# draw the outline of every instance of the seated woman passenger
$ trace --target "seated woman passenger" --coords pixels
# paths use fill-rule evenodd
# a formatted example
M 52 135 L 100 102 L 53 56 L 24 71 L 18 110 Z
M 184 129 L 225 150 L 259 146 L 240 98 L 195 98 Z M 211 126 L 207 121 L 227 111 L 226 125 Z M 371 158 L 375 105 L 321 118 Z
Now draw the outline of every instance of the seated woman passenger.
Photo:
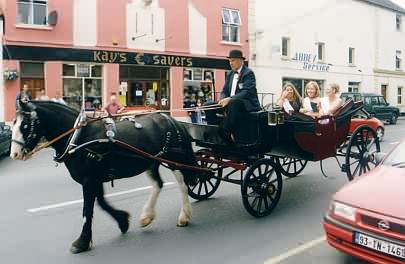
M 343 101 L 342 100 L 338 95 L 340 88 L 338 84 L 334 83 L 331 83 L 325 90 L 325 97 L 322 97 L 320 101 L 321 103 L 321 112 L 320 110 L 321 115 L 330 115 L 334 113 L 337 109 L 343 105 Z
M 294 112 L 298 112 L 301 107 L 301 98 L 295 87 L 292 83 L 287 82 L 283 87 L 282 89 L 282 93 L 280 97 L 277 102 L 278 106 L 284 109 L 284 111 L 290 114 Z
M 303 100 L 303 105 L 301 109 L 300 108 L 300 112 L 305 114 L 314 118 L 319 116 L 320 94 L 320 89 L 318 83 L 314 81 L 311 81 L 306 84 L 304 93 L 306 97 Z

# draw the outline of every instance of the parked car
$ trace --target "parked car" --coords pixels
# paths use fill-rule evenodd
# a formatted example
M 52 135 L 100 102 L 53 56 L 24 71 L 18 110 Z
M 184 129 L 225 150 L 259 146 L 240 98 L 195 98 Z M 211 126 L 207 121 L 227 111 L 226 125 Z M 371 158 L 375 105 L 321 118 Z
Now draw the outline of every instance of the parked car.
M 323 223 L 328 243 L 333 247 L 339 250 L 372 263 L 388 264 L 405 263 L 405 204 L 404 200 L 405 194 L 405 140 L 403 140 L 382 162 L 372 170 L 344 186 L 334 195 L 327 213 L 324 218 Z M 376 160 L 378 163 L 378 155 Z
M 376 118 L 371 116 L 366 110 L 362 109 L 361 108 L 352 118 L 350 124 L 349 133 L 352 134 L 356 128 L 360 126 L 361 125 L 366 125 L 373 129 L 376 133 L 380 141 L 382 141 L 384 136 L 385 131 L 385 127 L 383 122 L 380 120 Z
M 10 150 L 11 142 L 11 130 L 10 126 L 7 125 L 6 126 L 4 122 L 0 122 L 0 155 L 2 155 L 9 154 Z
M 364 109 L 368 112 L 373 116 L 381 120 L 387 121 L 391 124 L 396 124 L 398 116 L 400 115 L 400 110 L 398 107 L 390 106 L 382 95 L 371 93 L 352 93 L 346 92 L 341 94 L 341 98 L 345 101 L 350 98 L 356 101 L 362 100 L 364 104 Z

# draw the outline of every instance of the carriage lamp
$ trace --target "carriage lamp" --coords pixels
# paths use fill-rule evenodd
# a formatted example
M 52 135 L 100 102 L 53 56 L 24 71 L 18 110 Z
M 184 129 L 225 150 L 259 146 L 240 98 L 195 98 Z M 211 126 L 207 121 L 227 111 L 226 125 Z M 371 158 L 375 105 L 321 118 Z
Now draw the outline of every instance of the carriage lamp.
M 285 122 L 285 120 L 284 113 L 281 111 L 277 113 L 277 123 L 280 124 L 284 124 Z
M 268 125 L 271 126 L 275 126 L 277 125 L 277 121 L 278 117 L 277 116 L 277 112 L 275 111 L 269 111 L 268 114 Z

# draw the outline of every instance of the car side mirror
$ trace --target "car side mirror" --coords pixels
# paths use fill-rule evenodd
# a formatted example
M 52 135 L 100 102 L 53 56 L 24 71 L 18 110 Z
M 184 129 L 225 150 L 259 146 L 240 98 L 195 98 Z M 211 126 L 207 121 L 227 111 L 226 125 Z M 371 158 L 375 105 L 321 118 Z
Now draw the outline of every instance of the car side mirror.
M 381 152 L 376 152 L 378 153 L 374 153 L 374 160 L 375 160 L 377 165 L 381 163 L 387 155 L 387 153 Z

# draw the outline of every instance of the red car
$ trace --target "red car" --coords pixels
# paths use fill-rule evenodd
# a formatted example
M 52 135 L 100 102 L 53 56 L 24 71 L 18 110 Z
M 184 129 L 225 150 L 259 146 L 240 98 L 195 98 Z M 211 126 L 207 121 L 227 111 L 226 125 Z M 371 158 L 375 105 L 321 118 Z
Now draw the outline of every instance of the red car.
M 349 133 L 352 134 L 355 130 L 355 129 L 361 125 L 366 125 L 373 129 L 377 134 L 377 136 L 381 142 L 383 138 L 385 130 L 384 123 L 380 120 L 374 117 L 373 117 L 367 112 L 363 109 L 356 113 L 351 120 Z
M 329 245 L 339 250 L 372 263 L 387 264 L 405 263 L 405 139 L 384 159 L 382 163 L 367 173 L 347 184 L 334 195 L 329 210 L 324 218 L 323 223 Z

